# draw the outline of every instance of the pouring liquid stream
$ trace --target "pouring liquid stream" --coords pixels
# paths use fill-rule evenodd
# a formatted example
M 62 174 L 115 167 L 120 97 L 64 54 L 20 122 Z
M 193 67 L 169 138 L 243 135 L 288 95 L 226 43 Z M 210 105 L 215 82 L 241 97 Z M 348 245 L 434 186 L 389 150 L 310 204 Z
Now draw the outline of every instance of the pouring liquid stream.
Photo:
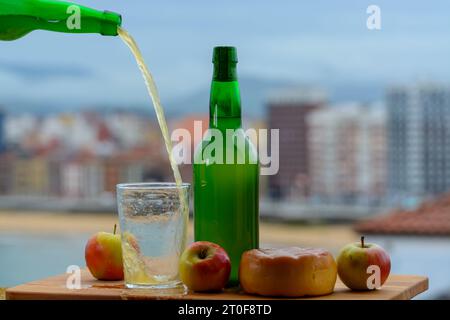
M 127 31 L 120 27 L 119 26 L 118 31 L 119 36 L 130 49 L 135 59 L 144 79 L 147 89 L 153 103 L 157 118 L 169 157 L 170 164 L 173 172 L 176 184 L 180 187 L 182 183 L 182 181 L 178 166 L 173 157 L 172 152 L 172 145 L 163 109 L 160 100 L 157 88 L 154 80 L 149 70 L 146 65 L 141 53 L 135 41 Z
M 161 104 L 159 94 L 154 80 L 145 62 L 138 46 L 136 42 L 130 34 L 124 29 L 118 26 L 118 34 L 123 41 L 130 49 L 143 76 L 147 90 L 152 101 L 163 138 L 168 155 L 170 164 L 174 177 L 176 185 L 179 187 L 180 207 L 181 213 L 185 215 L 186 227 L 189 216 L 189 208 L 186 202 L 186 195 L 184 195 L 185 190 L 181 188 L 182 184 L 182 178 L 177 164 L 172 153 L 172 148 L 173 148 L 163 108 Z M 186 229 L 184 233 L 188 233 Z M 185 238 L 185 235 L 181 235 Z

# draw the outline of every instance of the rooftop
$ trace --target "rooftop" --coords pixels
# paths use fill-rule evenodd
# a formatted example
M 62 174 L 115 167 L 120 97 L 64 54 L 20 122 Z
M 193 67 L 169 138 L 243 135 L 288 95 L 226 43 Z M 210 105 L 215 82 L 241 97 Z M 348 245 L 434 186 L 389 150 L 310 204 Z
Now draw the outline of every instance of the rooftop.
M 418 208 L 414 210 L 396 210 L 385 215 L 366 220 L 356 224 L 354 229 L 359 233 L 411 235 L 442 236 L 450 236 L 450 193 L 442 196 L 436 199 L 425 202 Z

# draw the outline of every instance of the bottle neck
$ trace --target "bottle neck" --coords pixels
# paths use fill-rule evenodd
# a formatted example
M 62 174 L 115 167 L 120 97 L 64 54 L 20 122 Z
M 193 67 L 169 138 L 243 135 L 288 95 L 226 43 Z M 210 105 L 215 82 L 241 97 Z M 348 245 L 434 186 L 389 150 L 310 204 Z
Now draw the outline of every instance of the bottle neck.
M 98 33 L 104 35 L 117 36 L 117 27 L 121 25 L 121 16 L 115 13 L 104 11 L 100 11 L 86 7 L 67 2 L 47 0 L 16 0 L 20 3 L 12 5 L 5 2 L 5 0 L 0 0 L 0 4 L 2 7 L 2 12 L 0 12 L 0 40 L 14 40 L 34 30 L 38 29 L 58 32 L 73 33 Z
M 215 64 L 213 79 L 211 87 L 210 104 L 210 128 L 216 128 L 221 130 L 230 129 L 236 129 L 242 127 L 241 116 L 241 104 L 239 84 L 237 80 L 236 64 L 224 68 L 219 64 Z
M 107 11 L 99 11 L 81 6 L 79 22 L 74 18 L 63 19 L 56 23 L 42 19 L 40 21 L 40 27 L 39 29 L 51 31 L 69 33 L 96 33 L 105 36 L 117 36 L 118 32 L 117 30 L 121 23 L 121 15 Z

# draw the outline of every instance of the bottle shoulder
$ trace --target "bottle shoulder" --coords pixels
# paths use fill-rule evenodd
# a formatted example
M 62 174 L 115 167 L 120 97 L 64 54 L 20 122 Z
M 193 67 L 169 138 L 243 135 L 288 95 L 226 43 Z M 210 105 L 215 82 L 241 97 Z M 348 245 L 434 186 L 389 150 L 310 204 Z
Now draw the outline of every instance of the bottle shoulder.
M 213 128 L 209 128 L 206 132 L 203 139 L 196 147 L 194 153 L 194 164 L 212 161 L 224 163 L 241 163 L 243 158 L 245 163 L 259 163 L 257 149 L 247 134 L 242 128 L 222 130 Z

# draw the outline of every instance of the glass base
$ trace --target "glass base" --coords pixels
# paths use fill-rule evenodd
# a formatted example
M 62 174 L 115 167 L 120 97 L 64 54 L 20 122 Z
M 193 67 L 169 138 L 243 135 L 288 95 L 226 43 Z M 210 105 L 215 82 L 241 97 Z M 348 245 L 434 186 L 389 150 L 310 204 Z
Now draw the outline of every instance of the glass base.
M 153 285 L 131 284 L 128 283 L 124 285 L 127 289 L 126 292 L 131 296 L 137 296 L 160 297 L 166 296 L 187 295 L 188 291 L 187 287 L 179 281 L 175 282 L 164 284 Z

